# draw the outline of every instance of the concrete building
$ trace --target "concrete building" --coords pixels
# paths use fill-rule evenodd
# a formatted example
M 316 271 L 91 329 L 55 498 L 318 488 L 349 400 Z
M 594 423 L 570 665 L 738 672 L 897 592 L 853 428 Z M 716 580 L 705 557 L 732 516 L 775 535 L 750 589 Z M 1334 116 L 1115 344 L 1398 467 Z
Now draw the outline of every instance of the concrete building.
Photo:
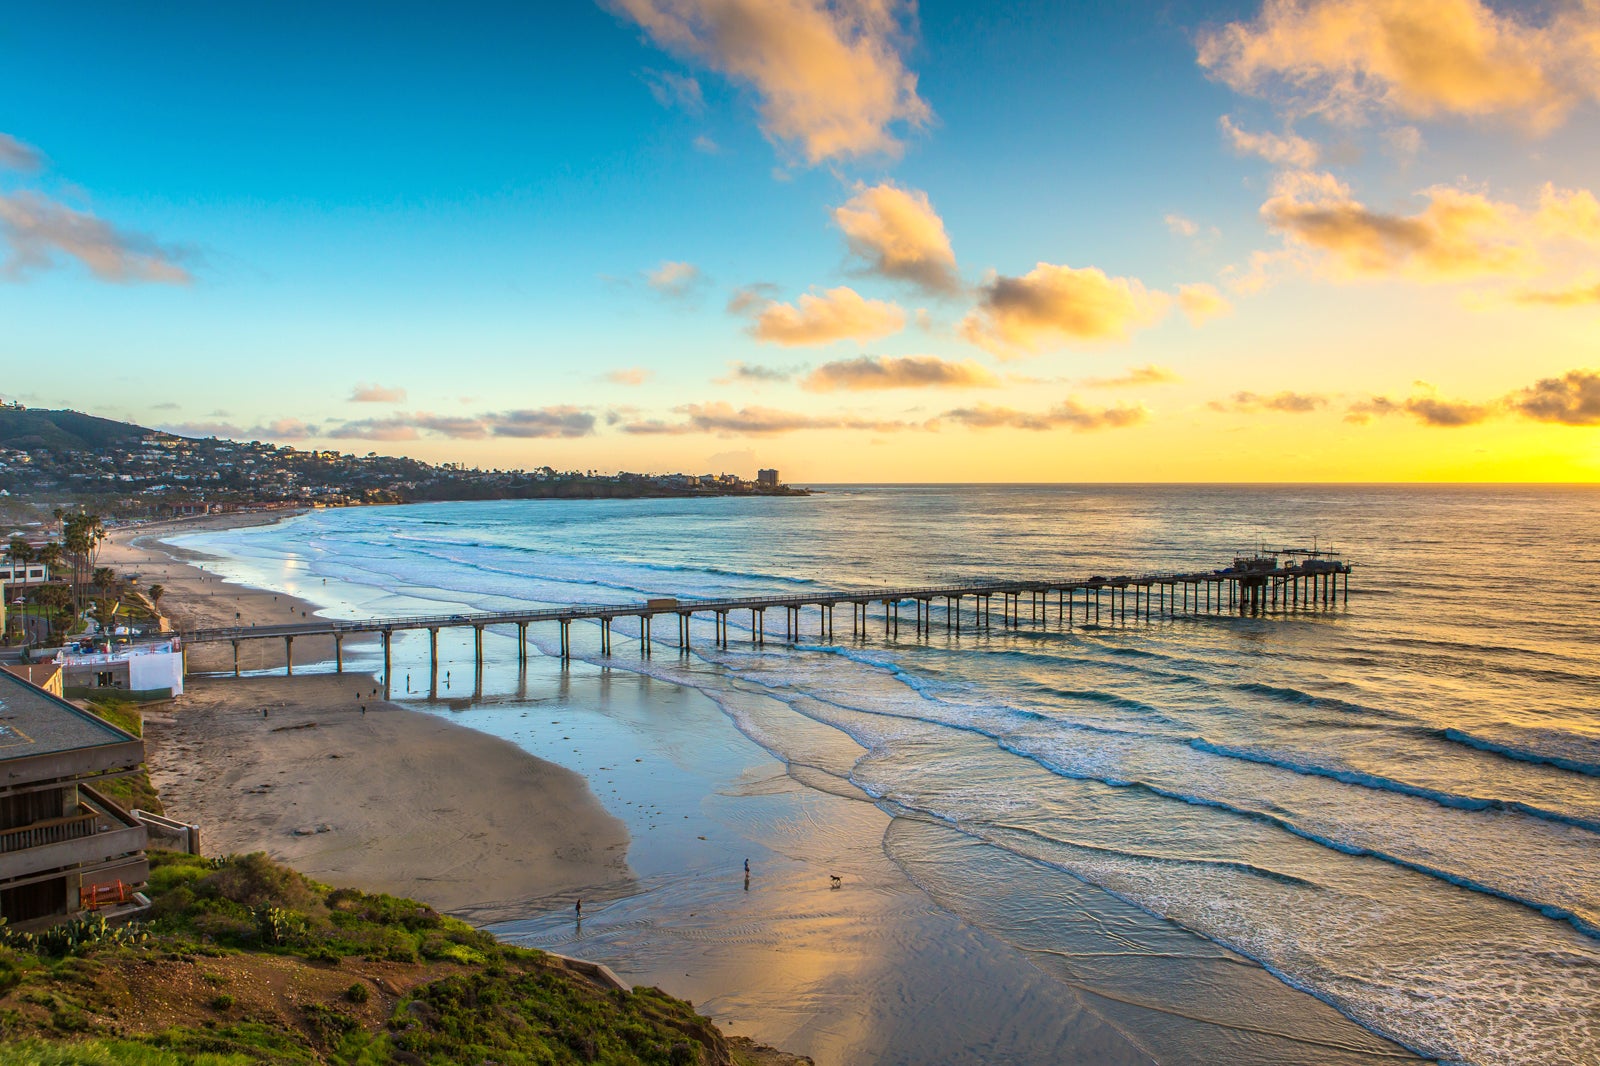
M 0 671 L 0 914 L 12 928 L 35 929 L 51 925 L 102 901 L 119 909 L 138 909 L 132 893 L 148 879 L 145 826 L 95 791 L 92 784 L 136 771 L 145 757 L 142 741 L 7 672 Z
M 0 584 L 11 586 L 21 586 L 45 584 L 50 580 L 47 566 L 41 563 L 15 563 L 9 560 L 0 561 Z
M 779 478 L 777 469 L 762 469 L 758 471 L 757 485 L 762 488 L 775 489 L 779 486 Z
M 107 651 L 79 651 L 70 645 L 58 653 L 54 661 L 62 667 L 64 689 L 67 695 L 78 698 L 100 691 L 112 691 L 131 698 L 153 699 L 170 698 L 182 694 L 184 673 L 182 651 L 177 639 L 146 643 L 118 645 Z

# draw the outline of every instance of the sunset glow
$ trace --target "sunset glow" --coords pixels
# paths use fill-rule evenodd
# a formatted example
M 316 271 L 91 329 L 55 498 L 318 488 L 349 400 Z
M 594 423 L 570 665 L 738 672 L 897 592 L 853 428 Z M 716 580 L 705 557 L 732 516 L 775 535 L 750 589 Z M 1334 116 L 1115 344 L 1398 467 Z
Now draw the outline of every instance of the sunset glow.
M 88 411 L 174 431 L 490 466 L 693 472 L 779 467 L 786 481 L 1600 481 L 1600 5 L 1580 0 L 1535 7 L 1465 0 L 1300 0 L 1092 9 L 1044 2 L 991 6 L 875 0 L 606 0 L 597 6 L 476 4 L 443 17 L 408 8 L 378 18 L 306 8 L 261 18 L 208 6 L 97 9 L 88 39 L 49 5 L 11 12 L 0 47 L 13 87 L 0 127 L 0 311 L 7 321 L 5 400 Z

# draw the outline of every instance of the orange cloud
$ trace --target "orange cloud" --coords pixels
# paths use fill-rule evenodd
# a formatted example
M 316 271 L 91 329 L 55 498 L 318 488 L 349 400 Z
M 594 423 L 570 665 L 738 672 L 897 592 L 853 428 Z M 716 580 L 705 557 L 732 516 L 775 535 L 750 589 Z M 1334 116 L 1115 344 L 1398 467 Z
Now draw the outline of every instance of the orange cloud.
M 943 223 L 924 191 L 905 189 L 887 182 L 871 187 L 858 186 L 851 200 L 833 211 L 833 219 L 845 235 L 851 251 L 869 263 L 872 271 L 890 278 L 911 282 L 932 293 L 947 295 L 961 290 L 955 257 Z
M 1271 396 L 1263 396 L 1247 391 L 1234 393 L 1228 402 L 1212 401 L 1206 406 L 1215 411 L 1225 413 L 1255 413 L 1263 411 L 1300 414 L 1313 412 L 1326 406 L 1329 401 L 1324 396 L 1283 391 Z
M 633 386 L 642 385 L 653 376 L 653 371 L 639 367 L 611 370 L 604 375 L 606 380 L 614 384 Z
M 1233 308 L 1231 302 L 1221 295 L 1214 286 L 1203 283 L 1178 285 L 1177 304 L 1194 325 L 1199 325 L 1210 319 L 1231 314 Z
M 1600 426 L 1600 370 L 1571 370 L 1562 377 L 1543 379 L 1507 398 L 1511 407 L 1530 419 L 1574 426 Z
M 899 48 L 915 6 L 898 0 L 849 0 L 835 4 L 817 0 L 609 0 L 611 6 L 640 25 L 658 46 L 693 58 L 753 88 L 758 95 L 762 129 L 771 140 L 796 145 L 809 165 L 833 159 L 898 153 L 902 144 L 890 130 L 896 123 L 920 128 L 932 114 L 917 92 L 917 76 L 906 69 Z
M 9 253 L 0 273 L 12 279 L 53 264 L 59 254 L 80 261 L 95 277 L 103 281 L 126 283 L 140 282 L 188 284 L 193 278 L 179 263 L 180 253 L 159 246 L 148 237 L 123 232 L 96 216 L 76 210 L 34 192 L 22 191 L 0 197 L 0 239 Z
M 981 287 L 979 305 L 963 319 L 959 329 L 964 338 L 1004 358 L 1033 352 L 1063 343 L 1125 339 L 1133 330 L 1154 324 L 1166 313 L 1171 299 L 1163 293 L 1150 291 L 1137 279 L 1110 277 L 1098 268 L 1074 268 L 1041 262 L 1022 277 L 997 276 Z
M 1481 423 L 1495 414 L 1495 406 L 1491 404 L 1476 404 L 1464 401 L 1450 401 L 1424 395 L 1414 396 L 1402 402 L 1391 401 L 1387 397 L 1377 396 L 1351 404 L 1346 412 L 1345 421 L 1357 424 L 1366 424 L 1374 418 L 1396 413 L 1404 413 L 1429 426 L 1448 428 L 1457 428 Z
M 952 421 L 973 429 L 1007 428 L 1034 431 L 1046 431 L 1059 428 L 1068 428 L 1076 432 L 1128 427 L 1142 423 L 1148 418 L 1148 411 L 1141 406 L 1120 406 L 1096 410 L 1084 407 L 1071 398 L 1043 412 L 1032 412 L 984 404 L 945 412 L 939 419 Z
M 759 311 L 749 331 L 757 340 L 789 346 L 824 344 L 846 339 L 871 340 L 897 332 L 905 326 L 905 312 L 892 303 L 864 298 L 848 287 L 838 287 L 819 294 L 809 293 L 801 295 L 794 305 L 769 302 Z
M 817 368 L 801 382 L 802 388 L 812 392 L 858 391 L 903 388 L 938 388 L 993 387 L 1000 383 L 994 374 L 974 361 L 950 362 L 931 356 L 885 357 L 864 355 L 858 358 L 827 363 Z
M 1541 192 L 1540 203 L 1535 222 L 1546 235 L 1557 238 L 1565 238 L 1591 243 L 1600 243 L 1600 202 L 1590 190 L 1557 189 L 1552 183 L 1546 183 Z
M 385 387 L 374 383 L 369 385 L 365 384 L 359 384 L 355 386 L 348 400 L 354 402 L 397 403 L 406 401 L 406 389 Z
M 677 261 L 664 261 L 654 269 L 645 272 L 645 280 L 650 287 L 662 295 L 673 298 L 683 298 L 692 294 L 705 278 L 699 268 L 692 263 Z
M 922 424 L 909 422 L 865 419 L 842 415 L 812 415 L 758 406 L 736 408 L 724 402 L 686 404 L 673 410 L 684 418 L 677 423 L 656 419 L 631 422 L 622 426 L 623 433 L 646 436 L 714 433 L 725 436 L 771 436 L 806 430 L 854 430 L 886 432 L 924 428 Z
M 1275 165 L 1307 169 L 1316 165 L 1321 151 L 1314 142 L 1290 133 L 1281 136 L 1269 133 L 1250 133 L 1235 126 L 1230 116 L 1224 115 L 1220 120 L 1220 124 L 1235 150 L 1242 154 L 1255 155 Z
M 387 418 L 352 421 L 331 427 L 323 435 L 332 438 L 348 438 L 384 441 L 406 441 L 419 439 L 423 433 L 455 439 L 485 439 L 489 437 L 532 438 L 571 438 L 592 435 L 597 421 L 594 415 L 569 404 L 536 409 L 521 409 L 470 416 L 448 416 L 424 412 L 400 413 Z
M 1516 207 L 1444 185 L 1424 190 L 1428 205 L 1412 216 L 1375 212 L 1351 197 L 1348 188 L 1329 175 L 1295 172 L 1280 176 L 1277 191 L 1261 208 L 1262 217 L 1292 245 L 1319 254 L 1337 277 L 1403 276 L 1422 281 L 1454 281 L 1486 276 L 1525 274 L 1537 264 L 1527 227 Z
M 1559 124 L 1577 100 L 1600 97 L 1600 5 L 1588 2 L 1562 4 L 1540 25 L 1532 12 L 1499 14 L 1479 0 L 1266 0 L 1256 20 L 1231 24 L 1199 37 L 1199 62 L 1236 91 L 1280 99 L 1296 109 L 1321 112 L 1339 120 L 1355 120 L 1366 110 L 1377 108 L 1419 118 L 1449 115 L 1507 118 L 1541 131 Z
M 1154 365 L 1131 368 L 1127 373 L 1114 377 L 1087 378 L 1082 381 L 1082 385 L 1093 388 L 1115 388 L 1174 383 L 1181 380 L 1178 375 L 1169 369 Z
M 1527 305 L 1538 305 L 1563 308 L 1600 305 L 1600 284 L 1588 284 L 1555 290 L 1525 290 L 1515 293 L 1512 298 L 1515 302 Z

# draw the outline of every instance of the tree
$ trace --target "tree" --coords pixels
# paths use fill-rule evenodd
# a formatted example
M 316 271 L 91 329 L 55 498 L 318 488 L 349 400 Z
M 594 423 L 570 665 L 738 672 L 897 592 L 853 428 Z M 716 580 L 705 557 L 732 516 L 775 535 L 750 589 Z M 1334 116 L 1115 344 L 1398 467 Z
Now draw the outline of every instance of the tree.
M 112 590 L 116 586 L 117 582 L 115 571 L 108 567 L 97 567 L 92 572 L 91 581 L 94 587 L 102 593 Z
M 164 594 L 164 586 L 160 584 L 155 584 L 148 587 L 147 594 L 152 605 L 158 608 L 160 600 Z
M 101 543 L 107 535 L 99 516 L 81 512 L 66 517 L 64 521 L 63 546 L 73 566 L 73 589 L 75 606 L 81 606 L 81 586 L 87 582 L 94 569 Z
M 37 561 L 44 565 L 53 572 L 59 569 L 64 559 L 64 552 L 62 546 L 58 543 L 53 541 L 47 543 L 38 550 Z
M 14 569 L 19 565 L 24 567 L 36 557 L 31 545 L 21 537 L 12 537 L 9 542 L 6 549 L 6 553 Z

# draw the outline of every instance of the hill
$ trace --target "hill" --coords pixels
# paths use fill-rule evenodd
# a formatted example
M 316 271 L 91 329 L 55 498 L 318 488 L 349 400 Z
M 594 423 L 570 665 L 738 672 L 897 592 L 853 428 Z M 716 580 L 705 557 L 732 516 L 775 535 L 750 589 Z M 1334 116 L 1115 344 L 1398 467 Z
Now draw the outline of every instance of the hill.
M 44 450 L 60 455 L 75 452 L 99 452 L 117 446 L 130 446 L 149 436 L 169 437 L 171 435 L 130 424 L 70 410 L 42 410 L 0 405 L 0 447 L 32 452 Z

